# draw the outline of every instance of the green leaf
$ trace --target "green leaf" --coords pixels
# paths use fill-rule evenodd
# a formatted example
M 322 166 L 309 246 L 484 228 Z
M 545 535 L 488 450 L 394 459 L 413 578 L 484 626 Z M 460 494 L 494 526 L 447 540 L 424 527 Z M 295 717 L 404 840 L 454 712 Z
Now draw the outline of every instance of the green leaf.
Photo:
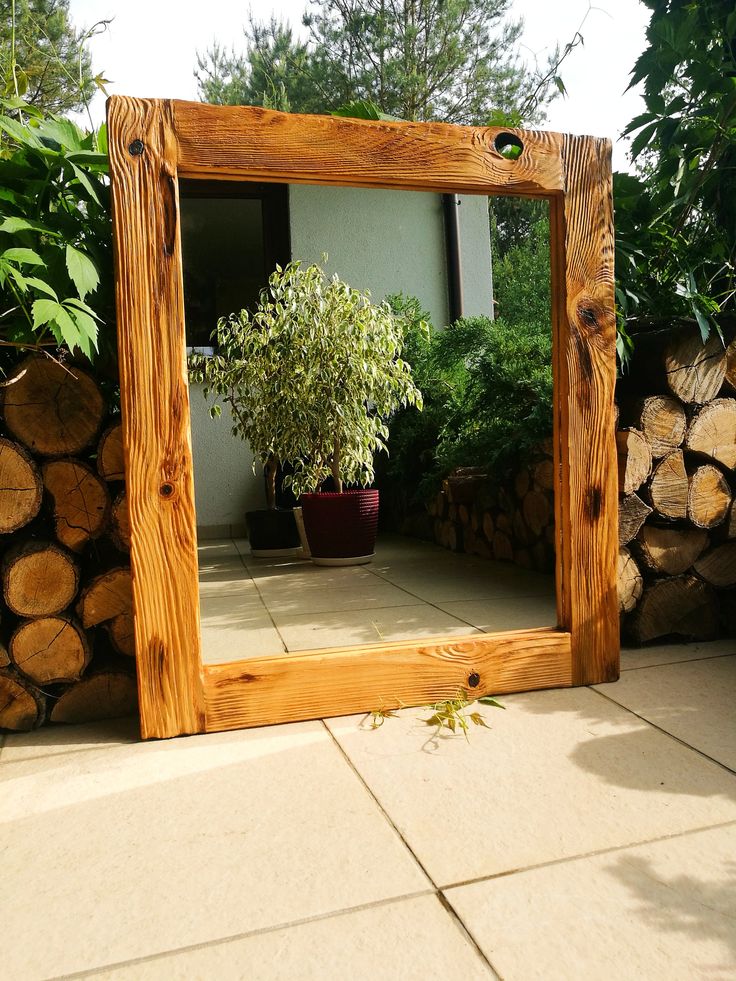
M 62 305 L 58 304 L 56 315 L 54 319 L 59 327 L 63 340 L 71 350 L 80 346 L 81 336 L 76 323 L 72 318 L 70 314 Z
M 42 266 L 46 265 L 39 255 L 33 250 L 28 248 L 11 248 L 3 251 L 1 258 L 23 265 Z
M 67 158 L 73 171 L 74 175 L 79 182 L 85 188 L 96 203 L 101 206 L 101 202 L 97 190 L 94 186 L 92 177 L 79 167 L 69 158 Z
M 53 299 L 58 302 L 58 297 L 56 293 L 50 285 L 44 281 L 36 277 L 30 277 L 26 277 L 26 283 L 40 292 L 44 293 Z
M 81 150 L 83 135 L 77 126 L 69 120 L 51 116 L 44 119 L 37 124 L 36 131 L 43 139 L 49 140 L 68 150 Z
M 560 93 L 564 97 L 568 96 L 567 90 L 561 77 L 556 74 L 553 78 L 554 83 Z
M 95 320 L 89 313 L 80 309 L 77 305 L 72 305 L 71 301 L 66 301 L 63 308 L 67 311 L 75 323 L 79 333 L 79 345 L 87 357 L 91 357 L 91 351 L 92 347 L 97 348 L 98 329 Z
M 100 281 L 96 266 L 88 256 L 71 245 L 66 246 L 66 266 L 70 277 L 76 286 L 79 296 L 83 301 L 88 293 L 95 291 Z
M 8 116 L 0 116 L 0 129 L 9 135 L 11 139 L 23 146 L 38 148 L 42 147 L 42 143 L 31 129 L 26 125 Z
M 14 234 L 21 231 L 36 231 L 54 237 L 59 237 L 59 233 L 38 222 L 14 216 L 5 218 L 0 227 L 0 232 L 6 232 L 10 234 Z
M 505 706 L 492 697 L 490 696 L 484 696 L 476 700 L 481 704 L 487 705 L 498 708 L 505 709 Z
M 58 311 L 62 306 L 56 301 L 48 299 L 39 299 L 34 302 L 32 306 L 33 326 L 37 329 L 55 319 Z

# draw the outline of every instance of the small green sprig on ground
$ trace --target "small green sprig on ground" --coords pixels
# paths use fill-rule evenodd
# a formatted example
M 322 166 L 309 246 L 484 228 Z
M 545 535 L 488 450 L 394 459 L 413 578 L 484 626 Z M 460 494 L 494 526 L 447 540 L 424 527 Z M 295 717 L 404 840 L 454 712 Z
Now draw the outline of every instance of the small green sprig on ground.
M 436 728 L 436 735 L 440 735 L 444 728 L 453 734 L 462 733 L 467 741 L 470 724 L 486 728 L 490 728 L 481 713 L 477 711 L 468 713 L 467 709 L 476 702 L 503 709 L 506 707 L 491 696 L 484 696 L 478 699 L 469 699 L 465 690 L 460 690 L 455 698 L 440 701 L 430 706 L 433 714 L 428 718 L 421 720 L 425 724 Z

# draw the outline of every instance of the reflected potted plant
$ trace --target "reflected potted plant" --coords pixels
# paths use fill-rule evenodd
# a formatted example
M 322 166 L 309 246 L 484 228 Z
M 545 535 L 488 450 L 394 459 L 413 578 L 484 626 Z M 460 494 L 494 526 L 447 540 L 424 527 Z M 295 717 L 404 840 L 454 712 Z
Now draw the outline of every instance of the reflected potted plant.
M 274 375 L 273 352 L 267 345 L 258 345 L 248 325 L 249 312 L 243 311 L 239 314 L 220 319 L 212 336 L 216 346 L 212 354 L 191 354 L 189 360 L 189 374 L 191 382 L 203 384 L 204 398 L 216 395 L 219 399 L 210 406 L 210 416 L 220 418 L 223 403 L 229 407 L 232 419 L 232 434 L 249 443 L 254 456 L 253 473 L 257 473 L 259 463 L 264 472 L 266 508 L 246 512 L 245 519 L 252 554 L 257 558 L 296 555 L 302 545 L 293 509 L 277 507 L 277 491 L 280 463 L 293 449 L 291 443 L 277 442 L 283 431 L 272 425 L 272 418 L 265 409 L 274 394 L 271 383 Z
M 283 481 L 298 497 L 313 561 L 322 564 L 354 564 L 369 561 L 373 555 L 378 517 L 378 490 L 368 488 L 374 477 L 374 453 L 386 450 L 389 417 L 401 406 L 422 404 L 421 394 L 412 379 L 410 366 L 401 359 L 405 323 L 386 303 L 372 304 L 369 293 L 356 290 L 335 276 L 329 279 L 321 267 L 294 261 L 274 272 L 254 314 L 244 311 L 218 323 L 219 358 L 204 376 L 221 379 L 211 387 L 233 406 L 237 432 L 249 440 L 265 467 L 275 459 L 292 468 Z M 248 401 L 247 407 L 241 396 L 233 403 L 225 381 L 227 366 L 236 357 Z M 331 479 L 332 491 L 321 489 Z

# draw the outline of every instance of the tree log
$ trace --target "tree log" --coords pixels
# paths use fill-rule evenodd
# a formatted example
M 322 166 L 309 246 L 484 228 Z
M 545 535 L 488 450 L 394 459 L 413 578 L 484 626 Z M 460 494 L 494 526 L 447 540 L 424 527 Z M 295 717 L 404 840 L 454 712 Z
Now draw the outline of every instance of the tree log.
M 19 731 L 28 731 L 41 725 L 45 718 L 46 700 L 42 693 L 10 668 L 0 668 L 0 729 Z
M 726 362 L 725 379 L 731 388 L 736 391 L 736 339 L 728 347 L 726 353 Z
M 130 569 L 122 567 L 110 570 L 96 577 L 83 589 L 77 607 L 77 612 L 84 627 L 89 628 L 113 619 L 123 614 L 129 614 L 132 609 L 132 599 Z
M 699 335 L 694 329 L 675 336 L 665 347 L 664 363 L 668 387 L 682 402 L 702 404 L 715 398 L 724 382 L 726 368 L 726 355 L 720 337 L 713 333 L 704 345 Z
M 530 474 L 528 469 L 525 468 L 517 472 L 514 481 L 514 487 L 516 495 L 519 500 L 522 500 L 530 489 Z
M 43 487 L 39 470 L 25 447 L 4 438 L 0 438 L 0 534 L 9 534 L 24 526 L 38 514 L 42 504 Z
M 534 537 L 539 537 L 552 519 L 552 509 L 548 495 L 539 491 L 531 490 L 524 498 L 522 508 L 524 519 Z
M 550 490 L 554 490 L 554 466 L 553 461 L 549 459 L 545 459 L 536 464 L 533 471 L 534 481 L 543 489 Z
M 728 514 L 732 498 L 730 488 L 721 471 L 712 465 L 705 465 L 696 468 L 690 475 L 687 514 L 689 519 L 696 527 L 708 529 L 715 527 L 723 522 Z
M 127 500 L 127 493 L 124 491 L 118 495 L 113 503 L 111 511 L 110 535 L 115 546 L 121 551 L 126 552 L 130 552 L 130 533 L 129 514 Z
M 711 549 L 702 555 L 694 564 L 695 571 L 705 581 L 718 588 L 727 588 L 736 586 L 736 541 L 731 541 Z
M 59 460 L 46 463 L 43 467 L 43 483 L 53 500 L 56 537 L 72 551 L 80 551 L 90 540 L 98 537 L 103 532 L 109 517 L 110 501 L 106 485 L 98 475 L 87 465 L 77 460 Z
M 4 554 L 2 569 L 2 585 L 5 602 L 9 609 L 20 616 L 32 618 L 60 613 L 71 605 L 79 589 L 79 568 L 71 554 L 54 543 L 39 541 L 29 541 L 18 544 Z
M 123 671 L 102 671 L 86 677 L 69 688 L 59 697 L 50 714 L 50 722 L 78 724 L 101 720 L 135 715 L 137 710 L 137 692 L 135 679 Z
M 100 476 L 105 480 L 111 482 L 125 480 L 124 456 L 122 434 L 122 424 L 117 422 L 105 430 L 99 440 L 97 452 L 97 469 Z
M 492 544 L 494 558 L 498 560 L 509 561 L 513 561 L 514 555 L 512 544 L 508 535 L 501 531 L 495 531 Z
M 631 553 L 625 546 L 619 549 L 617 578 L 619 603 L 619 612 L 624 613 L 631 612 L 636 606 L 644 590 L 644 582 L 640 569 Z
M 646 587 L 638 605 L 628 620 L 627 629 L 632 640 L 640 644 L 663 636 L 678 635 L 687 638 L 705 640 L 718 636 L 718 607 L 715 593 L 708 584 L 692 575 L 684 575 L 678 577 L 659 580 Z
M 685 446 L 690 451 L 712 458 L 728 468 L 736 468 L 736 398 L 715 399 L 701 408 L 692 420 L 686 437 Z
M 13 663 L 22 674 L 38 685 L 77 681 L 90 661 L 91 651 L 84 631 L 72 618 L 54 616 L 25 621 L 18 626 L 10 640 L 9 653 Z
M 676 450 L 663 457 L 655 469 L 649 487 L 649 491 L 653 507 L 662 516 L 673 519 L 684 519 L 687 515 L 689 485 L 684 463 L 684 457 L 681 450 Z
M 616 437 L 618 464 L 619 492 L 625 494 L 634 493 L 650 475 L 652 466 L 652 453 L 648 442 L 640 432 L 634 429 L 617 431 Z
M 486 539 L 489 543 L 492 542 L 495 529 L 493 517 L 490 511 L 485 511 L 483 514 L 482 525 L 483 533 Z
M 650 447 L 653 458 L 658 459 L 682 445 L 687 426 L 686 415 L 682 404 L 674 397 L 657 395 L 644 398 L 636 403 L 632 417 L 632 425 L 642 432 Z
M 96 382 L 85 372 L 75 366 L 65 367 L 46 357 L 32 356 L 21 363 L 10 376 L 2 396 L 5 423 L 9 432 L 40 456 L 65 456 L 77 454 L 91 445 L 99 430 L 105 411 L 105 403 Z
M 514 514 L 512 520 L 512 529 L 513 543 L 516 545 L 525 546 L 531 544 L 537 536 L 532 533 L 532 531 L 526 523 L 523 515 L 521 511 L 517 509 Z
M 670 528 L 653 525 L 644 525 L 635 543 L 639 559 L 646 568 L 658 574 L 677 576 L 689 569 L 708 544 L 708 535 L 705 530 L 694 528 Z
M 619 545 L 623 546 L 629 543 L 637 534 L 652 510 L 636 493 L 621 498 L 619 505 Z

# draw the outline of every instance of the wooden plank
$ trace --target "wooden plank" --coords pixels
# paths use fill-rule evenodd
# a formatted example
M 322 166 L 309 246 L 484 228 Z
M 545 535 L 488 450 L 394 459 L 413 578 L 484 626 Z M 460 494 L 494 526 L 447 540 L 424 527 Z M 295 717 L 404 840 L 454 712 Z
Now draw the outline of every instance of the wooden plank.
M 563 506 L 563 537 L 569 548 L 569 620 L 563 624 L 572 634 L 573 684 L 589 684 L 617 680 L 619 671 L 619 630 L 616 576 L 618 547 L 617 518 L 617 467 L 614 428 L 615 351 L 614 258 L 610 141 L 566 135 L 563 143 L 565 263 L 564 301 L 567 310 L 561 326 L 560 390 L 554 397 L 562 407 L 563 457 L 566 453 L 569 488 Z
M 162 737 L 204 730 L 204 703 L 200 669 L 197 558 L 188 389 L 186 367 L 175 134 L 170 106 L 167 102 L 112 97 L 108 106 L 115 253 L 118 344 L 127 488 L 131 527 L 131 556 L 139 694 L 143 737 Z
M 178 170 L 182 177 L 231 179 L 235 177 L 294 183 L 330 184 L 460 193 L 509 193 L 542 196 L 564 188 L 560 154 L 562 137 L 554 133 L 454 126 L 436 123 L 380 122 L 325 116 L 282 113 L 256 107 L 219 106 L 173 101 L 179 148 Z M 494 139 L 506 131 L 521 137 L 525 149 L 517 160 L 506 159 L 494 147 Z
M 572 685 L 570 634 L 545 628 L 489 635 L 413 641 L 267 657 L 204 667 L 207 731 L 263 725 L 431 703 L 455 696 L 461 688 L 477 696 Z

